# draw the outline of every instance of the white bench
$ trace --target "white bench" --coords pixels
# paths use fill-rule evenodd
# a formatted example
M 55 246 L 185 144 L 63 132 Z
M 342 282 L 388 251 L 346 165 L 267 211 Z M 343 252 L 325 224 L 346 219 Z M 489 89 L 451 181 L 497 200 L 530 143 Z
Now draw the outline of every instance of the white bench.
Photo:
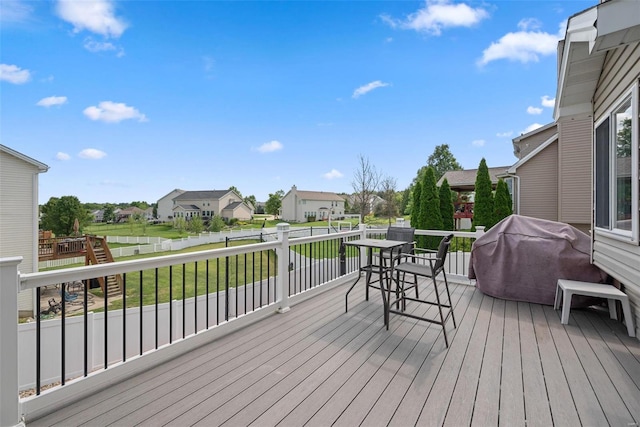
M 616 300 L 620 301 L 623 309 L 624 316 L 628 331 L 629 336 L 635 337 L 635 330 L 633 324 L 633 319 L 627 295 L 612 285 L 596 283 L 583 282 L 564 279 L 559 279 L 557 282 L 556 297 L 555 295 L 554 309 L 559 309 L 560 304 L 561 294 L 564 293 L 562 300 L 562 307 L 561 324 L 568 324 L 571 305 L 571 299 L 574 294 L 588 296 L 606 298 L 608 302 L 610 317 L 612 319 L 617 319 Z

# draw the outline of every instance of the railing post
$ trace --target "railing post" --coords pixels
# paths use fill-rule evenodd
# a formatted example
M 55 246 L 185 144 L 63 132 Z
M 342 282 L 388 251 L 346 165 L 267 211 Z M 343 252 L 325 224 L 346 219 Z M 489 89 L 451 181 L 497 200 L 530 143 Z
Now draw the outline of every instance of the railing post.
M 476 239 L 481 237 L 485 232 L 485 226 L 476 226 Z
M 277 282 L 276 283 L 279 298 L 277 311 L 280 313 L 284 313 L 289 311 L 289 287 L 290 275 L 288 267 L 289 241 L 288 243 L 290 228 L 289 223 L 279 223 L 277 226 L 277 234 L 280 245 L 276 250 L 278 266 Z
M 366 250 L 361 250 L 360 253 L 360 266 L 364 266 L 367 265 L 367 257 Z M 361 223 L 359 224 L 360 238 L 362 239 L 366 239 L 367 237 L 366 228 L 366 224 Z
M 0 258 L 0 384 L 0 426 L 11 426 L 24 425 L 19 412 L 18 356 L 18 297 L 19 283 L 18 266 L 22 261 L 23 257 Z

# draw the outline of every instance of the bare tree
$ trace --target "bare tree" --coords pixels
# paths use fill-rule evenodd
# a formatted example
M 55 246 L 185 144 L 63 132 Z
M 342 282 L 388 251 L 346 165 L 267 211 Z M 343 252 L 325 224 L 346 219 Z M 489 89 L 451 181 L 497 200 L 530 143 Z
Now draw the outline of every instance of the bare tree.
M 368 158 L 367 158 L 362 155 L 358 155 L 358 167 L 354 174 L 352 185 L 354 192 L 354 197 L 355 205 L 358 206 L 362 220 L 370 212 L 372 199 L 378 189 L 381 177 L 375 166 L 370 163 Z
M 384 213 L 388 220 L 390 225 L 393 218 L 398 215 L 398 206 L 396 194 L 396 187 L 397 183 L 395 178 L 390 176 L 386 176 L 380 183 L 380 190 L 382 197 L 384 200 Z

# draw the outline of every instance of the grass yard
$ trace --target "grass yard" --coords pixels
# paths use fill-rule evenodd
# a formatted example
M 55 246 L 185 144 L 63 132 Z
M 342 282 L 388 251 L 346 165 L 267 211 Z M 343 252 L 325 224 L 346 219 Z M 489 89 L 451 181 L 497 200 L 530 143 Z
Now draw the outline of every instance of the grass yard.
M 253 253 L 242 256 L 236 256 L 194 263 L 186 263 L 180 266 L 167 267 L 139 272 L 126 274 L 123 278 L 126 295 L 127 308 L 139 306 L 141 298 L 143 305 L 168 302 L 172 299 L 179 300 L 209 293 L 231 289 L 249 283 L 271 280 L 271 287 L 275 286 L 275 275 L 277 271 L 277 262 L 275 253 L 271 251 L 265 251 L 258 253 Z M 109 306 L 110 309 L 123 308 L 123 299 L 113 301 Z M 97 296 L 101 296 L 101 292 L 97 292 Z
M 208 286 L 210 292 L 232 288 L 256 281 L 270 279 L 274 287 L 277 268 L 277 258 L 274 251 L 262 251 L 264 252 L 211 260 L 207 262 L 189 263 L 174 267 L 126 274 L 123 278 L 126 282 L 126 297 L 127 307 L 140 306 L 140 295 L 144 305 L 154 304 L 156 300 L 156 281 L 157 285 L 158 303 L 168 302 L 170 293 L 169 287 L 171 283 L 171 298 L 180 300 L 184 297 L 189 298 L 196 294 L 201 295 L 205 294 Z M 142 254 L 119 258 L 118 261 L 148 258 L 171 254 L 188 253 L 226 247 L 224 242 L 203 245 L 165 253 Z M 229 242 L 231 246 L 240 246 L 258 242 L 254 240 L 238 240 Z M 119 299 L 109 302 L 109 309 L 115 309 L 122 308 L 123 301 Z M 104 293 L 99 289 L 92 289 L 91 293 L 97 298 L 102 298 Z M 46 270 L 51 270 L 82 266 L 84 263 L 51 268 Z M 185 284 L 183 293 L 183 278 Z M 96 309 L 97 313 L 103 309 Z

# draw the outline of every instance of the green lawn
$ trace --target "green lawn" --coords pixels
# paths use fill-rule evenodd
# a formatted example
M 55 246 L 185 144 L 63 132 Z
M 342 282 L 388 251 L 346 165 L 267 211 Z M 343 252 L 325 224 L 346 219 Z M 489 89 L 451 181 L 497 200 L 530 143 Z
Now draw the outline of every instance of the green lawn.
M 153 224 L 142 224 L 116 223 L 112 224 L 100 223 L 93 223 L 82 229 L 83 233 L 101 236 L 133 236 L 160 237 L 170 239 L 177 239 L 186 237 L 191 234 L 185 231 L 181 233 L 172 227 L 171 223 Z M 260 217 L 250 221 L 240 221 L 233 227 L 229 227 L 225 229 L 241 229 L 254 228 L 259 229 L 263 227 L 274 227 L 283 221 L 279 220 L 265 220 Z M 314 221 L 316 222 L 296 223 L 290 223 L 291 227 L 301 227 L 305 228 L 314 227 L 328 227 L 328 221 Z M 375 218 L 367 217 L 365 222 L 369 225 L 386 225 L 390 222 L 385 218 Z M 355 227 L 358 221 L 354 219 L 349 219 L 340 222 L 349 222 Z M 332 225 L 337 227 L 337 221 L 332 221 Z
M 197 263 L 193 262 L 175 266 L 130 273 L 122 276 L 125 282 L 127 307 L 135 307 L 140 305 L 141 296 L 144 305 L 155 304 L 157 292 L 159 304 L 169 302 L 171 284 L 171 299 L 179 300 L 192 297 L 196 294 L 201 295 L 205 294 L 208 287 L 210 293 L 234 287 L 266 279 L 271 276 L 272 285 L 276 285 L 274 277 L 277 271 L 277 259 L 274 251 L 264 251 L 262 252 L 210 260 L 208 263 L 204 261 Z M 187 253 L 225 247 L 225 242 L 220 242 L 171 252 L 170 254 Z M 167 253 L 153 253 L 119 258 L 118 261 L 147 258 L 160 256 Z M 123 299 L 117 299 L 109 303 L 109 309 L 117 309 L 123 307 Z M 258 242 L 249 240 L 230 241 L 230 246 L 239 246 Z M 99 289 L 92 289 L 91 293 L 97 298 L 102 298 L 104 293 Z M 84 264 L 73 265 L 48 269 L 49 270 L 80 266 Z M 102 311 L 102 309 L 97 309 L 93 311 Z

